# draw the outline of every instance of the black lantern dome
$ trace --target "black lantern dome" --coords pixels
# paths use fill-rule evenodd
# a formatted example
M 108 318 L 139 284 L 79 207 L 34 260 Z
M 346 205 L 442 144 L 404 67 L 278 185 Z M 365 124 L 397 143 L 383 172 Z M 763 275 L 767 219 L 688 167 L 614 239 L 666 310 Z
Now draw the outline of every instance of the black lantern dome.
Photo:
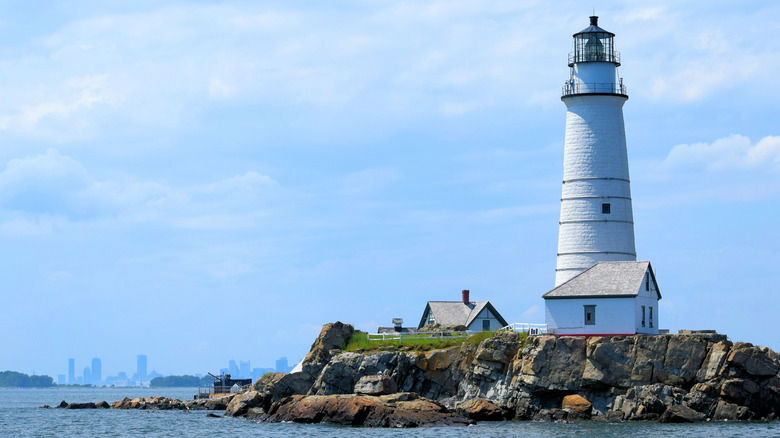
M 573 35 L 574 41 L 574 50 L 569 55 L 569 67 L 573 67 L 574 63 L 593 62 L 609 62 L 619 66 L 620 64 L 620 53 L 614 50 L 614 34 L 603 29 L 598 26 L 598 16 L 590 16 L 590 26 Z

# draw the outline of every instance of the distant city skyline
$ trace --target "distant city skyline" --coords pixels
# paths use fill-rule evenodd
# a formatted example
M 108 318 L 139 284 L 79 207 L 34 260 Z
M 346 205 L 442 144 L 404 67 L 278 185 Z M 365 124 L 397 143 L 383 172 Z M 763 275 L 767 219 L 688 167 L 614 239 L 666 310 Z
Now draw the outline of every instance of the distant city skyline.
M 117 371 L 115 375 L 103 377 L 103 367 L 102 360 L 97 357 L 92 358 L 89 366 L 84 366 L 81 376 L 75 376 L 76 358 L 67 358 L 68 379 L 64 373 L 52 376 L 57 384 L 70 384 L 81 385 L 88 384 L 98 386 L 106 385 L 123 386 L 147 386 L 154 377 L 163 377 L 167 375 L 184 375 L 188 374 L 200 377 L 206 376 L 211 370 L 195 373 L 178 372 L 160 373 L 155 370 L 148 372 L 148 356 L 140 353 L 136 358 L 136 370 L 130 378 L 126 371 Z M 287 357 L 281 357 L 275 361 L 275 367 L 265 367 L 251 368 L 251 361 L 247 360 L 237 361 L 233 359 L 228 360 L 228 367 L 219 369 L 218 373 L 230 373 L 233 378 L 251 378 L 255 380 L 268 372 L 288 372 L 293 369 L 288 364 Z

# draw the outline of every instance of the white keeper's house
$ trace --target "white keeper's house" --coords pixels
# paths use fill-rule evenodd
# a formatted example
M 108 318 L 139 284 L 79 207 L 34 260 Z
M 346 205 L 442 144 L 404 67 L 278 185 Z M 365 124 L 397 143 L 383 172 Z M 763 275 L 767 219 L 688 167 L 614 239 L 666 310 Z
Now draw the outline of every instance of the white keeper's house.
M 627 91 L 618 72 L 621 54 L 614 49 L 614 34 L 598 27 L 598 17 L 591 15 L 589 27 L 573 35 L 573 50 L 569 55 L 570 76 L 562 90 L 562 100 L 567 108 L 563 177 L 555 288 L 544 295 L 547 330 L 564 335 L 657 334 L 659 318 L 658 301 L 661 297 L 651 265 L 646 261 L 637 261 L 626 140 L 622 107 L 628 99 Z

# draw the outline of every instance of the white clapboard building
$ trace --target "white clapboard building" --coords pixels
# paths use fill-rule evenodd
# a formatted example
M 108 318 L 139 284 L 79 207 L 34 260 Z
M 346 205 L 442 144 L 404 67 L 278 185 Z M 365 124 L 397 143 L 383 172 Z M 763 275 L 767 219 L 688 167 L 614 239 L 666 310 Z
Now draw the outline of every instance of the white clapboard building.
M 563 86 L 562 99 L 567 108 L 563 179 L 555 288 L 544 295 L 547 327 L 557 334 L 612 334 L 657 333 L 659 294 L 650 262 L 637 262 L 626 141 L 622 108 L 629 96 L 617 69 L 620 64 L 620 54 L 614 48 L 614 34 L 598 27 L 598 17 L 592 15 L 589 27 L 573 35 L 574 47 L 569 56 L 570 77 Z

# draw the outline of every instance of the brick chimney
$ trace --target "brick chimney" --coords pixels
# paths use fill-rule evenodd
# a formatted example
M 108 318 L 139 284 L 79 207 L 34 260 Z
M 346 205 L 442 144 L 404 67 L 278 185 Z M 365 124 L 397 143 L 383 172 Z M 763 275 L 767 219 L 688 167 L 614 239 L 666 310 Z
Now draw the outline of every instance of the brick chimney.
M 469 290 L 462 290 L 462 300 L 464 304 L 468 304 L 470 302 L 469 297 Z

